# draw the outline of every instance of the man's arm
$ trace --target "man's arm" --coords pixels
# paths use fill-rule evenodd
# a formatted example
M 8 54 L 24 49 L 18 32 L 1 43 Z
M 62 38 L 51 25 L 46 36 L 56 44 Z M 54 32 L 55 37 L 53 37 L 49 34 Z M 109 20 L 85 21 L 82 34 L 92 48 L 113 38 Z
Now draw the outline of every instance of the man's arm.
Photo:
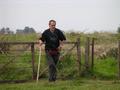
M 43 42 L 44 44 L 45 38 L 45 33 L 44 31 L 39 39 L 39 46 L 42 46 Z
M 59 34 L 59 40 L 60 38 L 59 42 L 60 44 L 58 49 L 61 50 L 63 47 L 63 45 L 66 40 L 66 38 L 62 31 L 60 31 Z

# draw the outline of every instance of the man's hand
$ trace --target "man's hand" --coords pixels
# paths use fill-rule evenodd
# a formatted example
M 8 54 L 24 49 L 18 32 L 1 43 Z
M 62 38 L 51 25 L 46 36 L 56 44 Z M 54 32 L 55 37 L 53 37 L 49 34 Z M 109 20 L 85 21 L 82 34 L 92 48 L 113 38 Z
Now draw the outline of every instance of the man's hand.
M 58 48 L 59 52 L 60 51 L 62 50 L 62 46 L 61 44 Z
M 60 45 L 59 44 L 58 50 L 61 51 L 63 47 L 63 42 L 65 41 L 59 41 Z
M 43 43 L 40 39 L 39 42 L 39 47 L 41 47 Z

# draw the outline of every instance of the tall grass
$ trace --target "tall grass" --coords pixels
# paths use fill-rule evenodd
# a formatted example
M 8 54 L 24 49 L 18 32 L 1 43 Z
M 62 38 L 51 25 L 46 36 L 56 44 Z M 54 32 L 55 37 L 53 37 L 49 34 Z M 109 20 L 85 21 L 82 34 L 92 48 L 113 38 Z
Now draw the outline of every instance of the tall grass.
M 104 79 L 112 79 L 116 78 L 117 70 L 117 63 L 115 59 L 111 57 L 107 57 L 107 58 L 103 60 L 97 59 L 95 61 L 95 66 L 94 71 L 90 71 L 90 76 L 95 76 L 95 78 Z M 18 79 L 26 79 L 24 78 L 30 79 L 32 76 L 31 52 L 29 50 L 28 52 L 22 53 L 22 57 L 18 57 L 17 60 L 13 61 L 15 62 L 13 63 L 8 66 L 9 70 L 18 71 L 14 77 L 14 78 Z M 75 53 L 73 53 L 66 55 L 63 59 L 63 60 L 59 62 L 57 68 L 58 66 L 58 77 L 65 79 L 66 78 L 77 78 L 78 71 L 77 67 L 78 69 Z M 69 41 L 76 41 L 77 36 L 78 37 L 81 37 L 82 44 L 83 46 L 86 38 L 86 36 L 93 37 L 97 37 L 96 44 L 100 44 L 102 43 L 104 44 L 113 43 L 113 40 L 117 41 L 117 36 L 113 34 L 107 34 L 107 36 L 104 34 L 95 33 L 93 34 L 78 34 L 75 33 L 71 34 L 66 34 Z M 28 35 L 0 35 L 0 41 L 33 41 L 37 41 L 39 37 L 35 34 L 30 34 Z M 8 62 L 10 57 L 6 56 L 2 54 L 0 54 L 0 68 L 4 63 Z M 45 54 L 43 54 L 42 57 L 40 70 L 42 71 L 43 69 L 47 67 L 47 64 Z M 12 76 L 13 72 L 9 73 L 7 71 L 2 75 L 2 78 L 0 79 L 9 79 L 10 76 Z M 35 72 L 37 72 L 38 56 L 38 51 L 36 51 L 35 54 Z M 84 72 L 84 56 L 82 56 L 82 66 Z M 48 73 L 48 72 L 46 72 L 43 74 L 46 78 Z M 16 69 L 19 67 L 21 68 L 20 71 Z M 28 67 L 28 69 L 26 68 L 24 68 L 24 66 Z M 5 77 L 4 78 L 5 73 L 7 76 Z M 12 53 L 10 54 L 14 54 L 16 53 Z M 7 73 L 9 74 L 8 76 L 7 74 Z M 24 72 L 24 76 L 23 74 Z M 89 74 L 88 72 L 87 74 Z M 2 39 L 3 38 L 5 39 Z
M 33 41 L 37 41 L 39 37 L 39 36 L 36 35 L 38 34 L 15 34 L 11 35 L 5 34 L 7 35 L 0 35 L 0 41 L 19 41 L 23 42 L 24 41 L 29 41 L 27 42 L 31 41 L 29 42 Z

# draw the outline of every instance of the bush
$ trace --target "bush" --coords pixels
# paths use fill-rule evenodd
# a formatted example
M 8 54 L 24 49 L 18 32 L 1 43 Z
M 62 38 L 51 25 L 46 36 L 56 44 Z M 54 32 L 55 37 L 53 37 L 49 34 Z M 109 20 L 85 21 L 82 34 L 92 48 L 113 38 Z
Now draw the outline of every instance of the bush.
M 115 57 L 113 58 L 117 59 L 118 53 L 118 49 L 116 48 L 112 48 L 106 53 L 107 57 Z

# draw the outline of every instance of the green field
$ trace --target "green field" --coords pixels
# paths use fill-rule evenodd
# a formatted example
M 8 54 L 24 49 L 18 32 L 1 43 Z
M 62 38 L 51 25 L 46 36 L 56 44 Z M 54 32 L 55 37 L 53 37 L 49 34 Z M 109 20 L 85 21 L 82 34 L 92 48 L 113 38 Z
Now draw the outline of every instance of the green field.
M 45 72 L 41 77 L 38 83 L 36 85 L 36 81 L 32 81 L 32 70 L 31 57 L 31 53 L 30 48 L 23 52 L 19 51 L 13 51 L 11 50 L 21 49 L 27 46 L 15 45 L 17 46 L 11 45 L 5 47 L 9 48 L 9 51 L 6 56 L 6 54 L 0 54 L 0 80 L 28 80 L 27 82 L 23 83 L 8 83 L 0 84 L 0 90 L 81 90 L 120 90 L 120 82 L 117 78 L 118 74 L 118 66 L 116 57 L 115 53 L 111 53 L 103 58 L 104 57 L 101 58 L 98 56 L 106 50 L 108 53 L 110 48 L 114 49 L 113 45 L 116 48 L 118 40 L 120 35 L 118 34 L 101 33 L 87 34 L 67 33 L 66 36 L 69 42 L 70 41 L 76 41 L 77 38 L 80 37 L 83 50 L 82 53 L 82 67 L 81 76 L 78 76 L 78 72 L 76 48 L 70 53 L 63 58 L 63 61 L 59 62 L 57 67 L 58 71 L 58 77 L 59 79 L 54 83 L 49 83 L 47 79 L 48 77 L 48 71 Z M 90 69 L 87 71 L 85 70 L 84 51 L 85 44 L 86 38 L 88 35 L 91 39 L 92 37 L 96 38 L 95 41 L 95 51 L 96 49 L 95 55 L 94 70 Z M 27 41 L 37 41 L 39 37 L 40 36 L 33 34 L 29 34 L 31 35 L 1 35 L 0 37 L 0 41 Z M 46 66 L 46 62 L 44 53 L 42 53 L 42 57 L 40 70 L 43 71 Z M 35 51 L 35 73 L 37 72 L 38 56 L 38 50 L 36 46 Z M 4 64 L 10 61 L 10 59 L 14 59 L 12 63 L 8 64 L 5 68 L 3 68 Z M 71 47 L 66 45 L 67 49 Z M 60 52 L 63 53 L 64 51 Z M 110 52 L 114 52 L 112 51 L 110 51 Z
M 58 80 L 54 83 L 49 83 L 46 79 L 42 79 L 41 81 L 40 79 L 38 83 L 35 82 L 37 81 L 32 81 L 25 83 L 13 84 L 15 83 L 7 84 L 0 84 L 0 90 L 120 90 L 120 84 L 119 86 L 120 82 L 118 81 L 112 81 L 96 80 L 81 79 L 65 80 Z

